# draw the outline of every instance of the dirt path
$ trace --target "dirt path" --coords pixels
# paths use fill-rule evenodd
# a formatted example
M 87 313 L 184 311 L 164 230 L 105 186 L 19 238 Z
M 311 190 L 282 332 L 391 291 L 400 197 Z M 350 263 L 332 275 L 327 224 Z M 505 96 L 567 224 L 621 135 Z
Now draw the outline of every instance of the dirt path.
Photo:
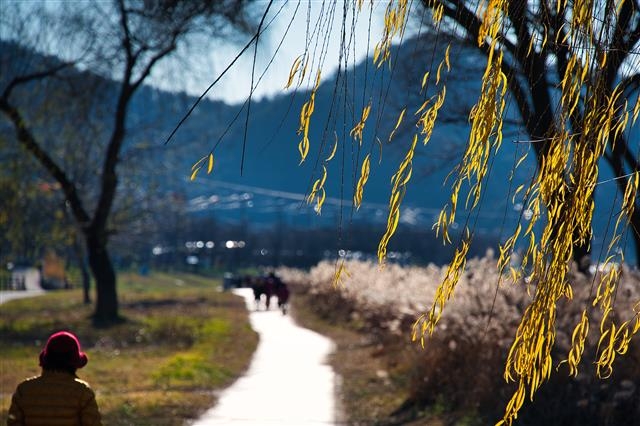
M 252 310 L 250 317 L 251 324 L 254 330 L 259 333 L 260 341 L 249 368 L 245 375 L 238 380 L 221 394 L 218 404 L 203 415 L 193 426 L 210 426 L 233 425 L 250 426 L 291 425 L 299 426 L 330 425 L 335 424 L 334 373 L 330 366 L 326 364 L 326 358 L 333 348 L 331 341 L 318 333 L 300 327 L 293 322 L 289 315 L 284 315 L 272 307 L 272 311 L 254 311 L 253 296 L 250 289 L 238 289 L 233 291 L 246 298 L 248 308 Z

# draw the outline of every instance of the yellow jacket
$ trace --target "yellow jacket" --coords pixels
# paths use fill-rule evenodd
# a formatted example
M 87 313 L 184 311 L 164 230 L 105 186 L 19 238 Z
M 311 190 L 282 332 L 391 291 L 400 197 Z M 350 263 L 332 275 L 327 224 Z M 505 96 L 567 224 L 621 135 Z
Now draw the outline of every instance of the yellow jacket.
M 87 383 L 79 379 L 73 374 L 62 372 L 44 370 L 41 375 L 26 380 L 19 384 L 12 398 L 7 426 L 102 426 L 101 419 L 94 392 Z

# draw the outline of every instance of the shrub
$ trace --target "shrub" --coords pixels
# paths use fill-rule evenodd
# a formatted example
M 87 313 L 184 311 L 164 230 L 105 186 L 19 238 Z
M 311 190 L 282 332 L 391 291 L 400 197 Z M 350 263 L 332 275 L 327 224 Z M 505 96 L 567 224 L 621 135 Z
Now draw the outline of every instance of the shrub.
M 278 272 L 286 281 L 303 285 L 313 296 L 315 311 L 333 322 L 344 322 L 388 346 L 404 345 L 402 359 L 406 364 L 410 396 L 396 414 L 417 413 L 426 407 L 436 404 L 458 414 L 457 421 L 472 413 L 482 425 L 499 419 L 516 386 L 503 380 L 506 357 L 521 318 L 535 291 L 535 283 L 511 283 L 497 275 L 494 260 L 490 254 L 483 259 L 471 259 L 432 337 L 424 341 L 425 348 L 404 344 L 417 317 L 430 308 L 438 285 L 447 269 L 431 265 L 424 267 L 406 267 L 390 264 L 382 268 L 371 262 L 351 261 L 346 263 L 348 275 L 342 284 L 334 287 L 335 264 L 323 261 L 307 273 L 284 268 Z M 640 417 L 640 348 L 634 340 L 628 353 L 616 359 L 613 376 L 606 380 L 596 379 L 594 365 L 600 315 L 597 308 L 590 308 L 591 328 L 577 378 L 570 377 L 563 361 L 570 350 L 574 326 L 579 322 L 583 307 L 589 306 L 600 277 L 599 273 L 589 277 L 572 270 L 569 279 L 575 293 L 572 301 L 562 300 L 558 302 L 555 347 L 553 355 L 554 369 L 550 379 L 520 413 L 519 424 L 573 424 L 622 425 Z M 625 320 L 633 316 L 633 303 L 640 299 L 640 275 L 624 267 L 616 299 L 616 319 Z M 393 357 L 396 363 L 400 356 L 397 352 Z

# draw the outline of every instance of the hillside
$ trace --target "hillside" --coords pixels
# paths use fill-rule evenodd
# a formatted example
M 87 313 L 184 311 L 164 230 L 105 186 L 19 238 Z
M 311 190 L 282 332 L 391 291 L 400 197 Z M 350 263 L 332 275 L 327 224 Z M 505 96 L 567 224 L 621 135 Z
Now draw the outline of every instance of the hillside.
M 195 101 L 195 97 L 143 87 L 135 96 L 129 113 L 127 146 L 123 153 L 121 168 L 142 191 L 152 188 L 156 195 L 175 193 L 187 202 L 187 210 L 198 216 L 212 216 L 222 222 L 245 222 L 256 228 L 270 227 L 283 222 L 294 227 L 348 227 L 348 223 L 369 224 L 372 241 L 383 233 L 390 190 L 390 182 L 413 137 L 413 114 L 425 98 L 435 93 L 432 87 L 426 95 L 420 93 L 420 77 L 427 70 L 433 70 L 443 52 L 435 52 L 428 37 L 408 41 L 393 53 L 397 65 L 392 74 L 387 67 L 375 68 L 367 61 L 325 80 L 318 89 L 310 130 L 311 149 L 306 161 L 301 164 L 297 146 L 300 109 L 309 96 L 308 83 L 277 97 L 252 102 L 250 117 L 246 117 L 246 105 L 229 105 L 219 101 L 203 100 L 167 145 L 166 138 Z M 429 234 L 440 210 L 449 198 L 451 180 L 444 182 L 460 156 L 469 131 L 467 116 L 480 90 L 477 70 L 482 68 L 484 60 L 475 50 L 455 43 L 451 53 L 451 71 L 443 77 L 447 87 L 447 98 L 430 141 L 426 146 L 418 145 L 413 163 L 413 176 L 404 200 L 399 229 L 409 233 L 413 229 Z M 520 215 L 521 204 L 509 197 L 518 185 L 529 182 L 535 171 L 532 152 L 511 176 L 518 158 L 530 149 L 526 135 L 519 128 L 517 116 L 509 103 L 502 147 L 491 163 L 489 177 L 479 211 L 468 218 L 463 211 L 458 214 L 458 229 L 469 226 L 490 245 L 509 236 Z M 327 164 L 326 201 L 319 216 L 304 200 L 314 180 L 321 176 L 322 162 L 329 154 L 337 137 L 338 145 L 335 157 Z M 52 61 L 56 58 L 39 59 L 33 52 L 26 52 L 19 47 L 2 42 L 2 66 L 37 66 L 38 61 Z M 363 206 L 357 211 L 352 210 L 351 201 L 362 160 L 367 153 L 371 153 L 371 174 L 365 190 Z M 188 180 L 192 164 L 213 150 L 216 160 L 212 175 L 201 173 L 193 183 Z M 599 210 L 594 215 L 594 253 L 599 251 L 611 211 Z M 372 107 L 361 146 L 348 135 L 359 118 L 362 108 L 370 102 Z M 109 81 L 91 74 L 72 71 L 70 77 L 78 73 L 86 84 L 104 85 L 104 109 L 110 109 Z M 603 206 L 615 205 L 615 184 L 607 184 L 598 189 L 597 198 L 608 200 Z M 42 133 L 49 134 L 66 119 L 53 114 L 41 124 Z M 387 142 L 401 110 L 407 106 L 406 119 L 391 143 Z M 402 241 L 392 240 L 389 248 L 402 250 Z M 39 97 L 37 86 L 31 85 L 31 96 Z M 611 177 L 605 166 L 601 180 Z M 480 247 L 474 253 L 483 253 L 485 248 Z M 411 104 L 402 104 L 408 98 Z

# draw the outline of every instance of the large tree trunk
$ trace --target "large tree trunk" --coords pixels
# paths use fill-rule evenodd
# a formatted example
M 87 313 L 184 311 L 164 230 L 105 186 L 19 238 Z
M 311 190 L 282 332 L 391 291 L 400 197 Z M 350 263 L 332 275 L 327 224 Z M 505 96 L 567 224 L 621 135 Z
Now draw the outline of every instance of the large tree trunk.
M 83 300 L 85 304 L 91 304 L 90 289 L 91 281 L 91 277 L 85 260 L 83 257 L 81 264 L 81 268 L 83 291 Z
M 81 273 L 82 284 L 83 292 L 83 300 L 85 304 L 91 304 L 90 291 L 90 281 L 91 279 L 89 270 L 87 264 L 85 251 L 79 238 L 76 234 L 73 241 L 73 248 Z
M 96 283 L 96 300 L 94 316 L 94 323 L 103 325 L 106 324 L 112 324 L 119 321 L 117 292 L 116 289 L 116 276 L 106 246 L 106 238 L 101 238 L 100 232 L 93 230 L 87 230 L 86 236 L 89 264 Z

